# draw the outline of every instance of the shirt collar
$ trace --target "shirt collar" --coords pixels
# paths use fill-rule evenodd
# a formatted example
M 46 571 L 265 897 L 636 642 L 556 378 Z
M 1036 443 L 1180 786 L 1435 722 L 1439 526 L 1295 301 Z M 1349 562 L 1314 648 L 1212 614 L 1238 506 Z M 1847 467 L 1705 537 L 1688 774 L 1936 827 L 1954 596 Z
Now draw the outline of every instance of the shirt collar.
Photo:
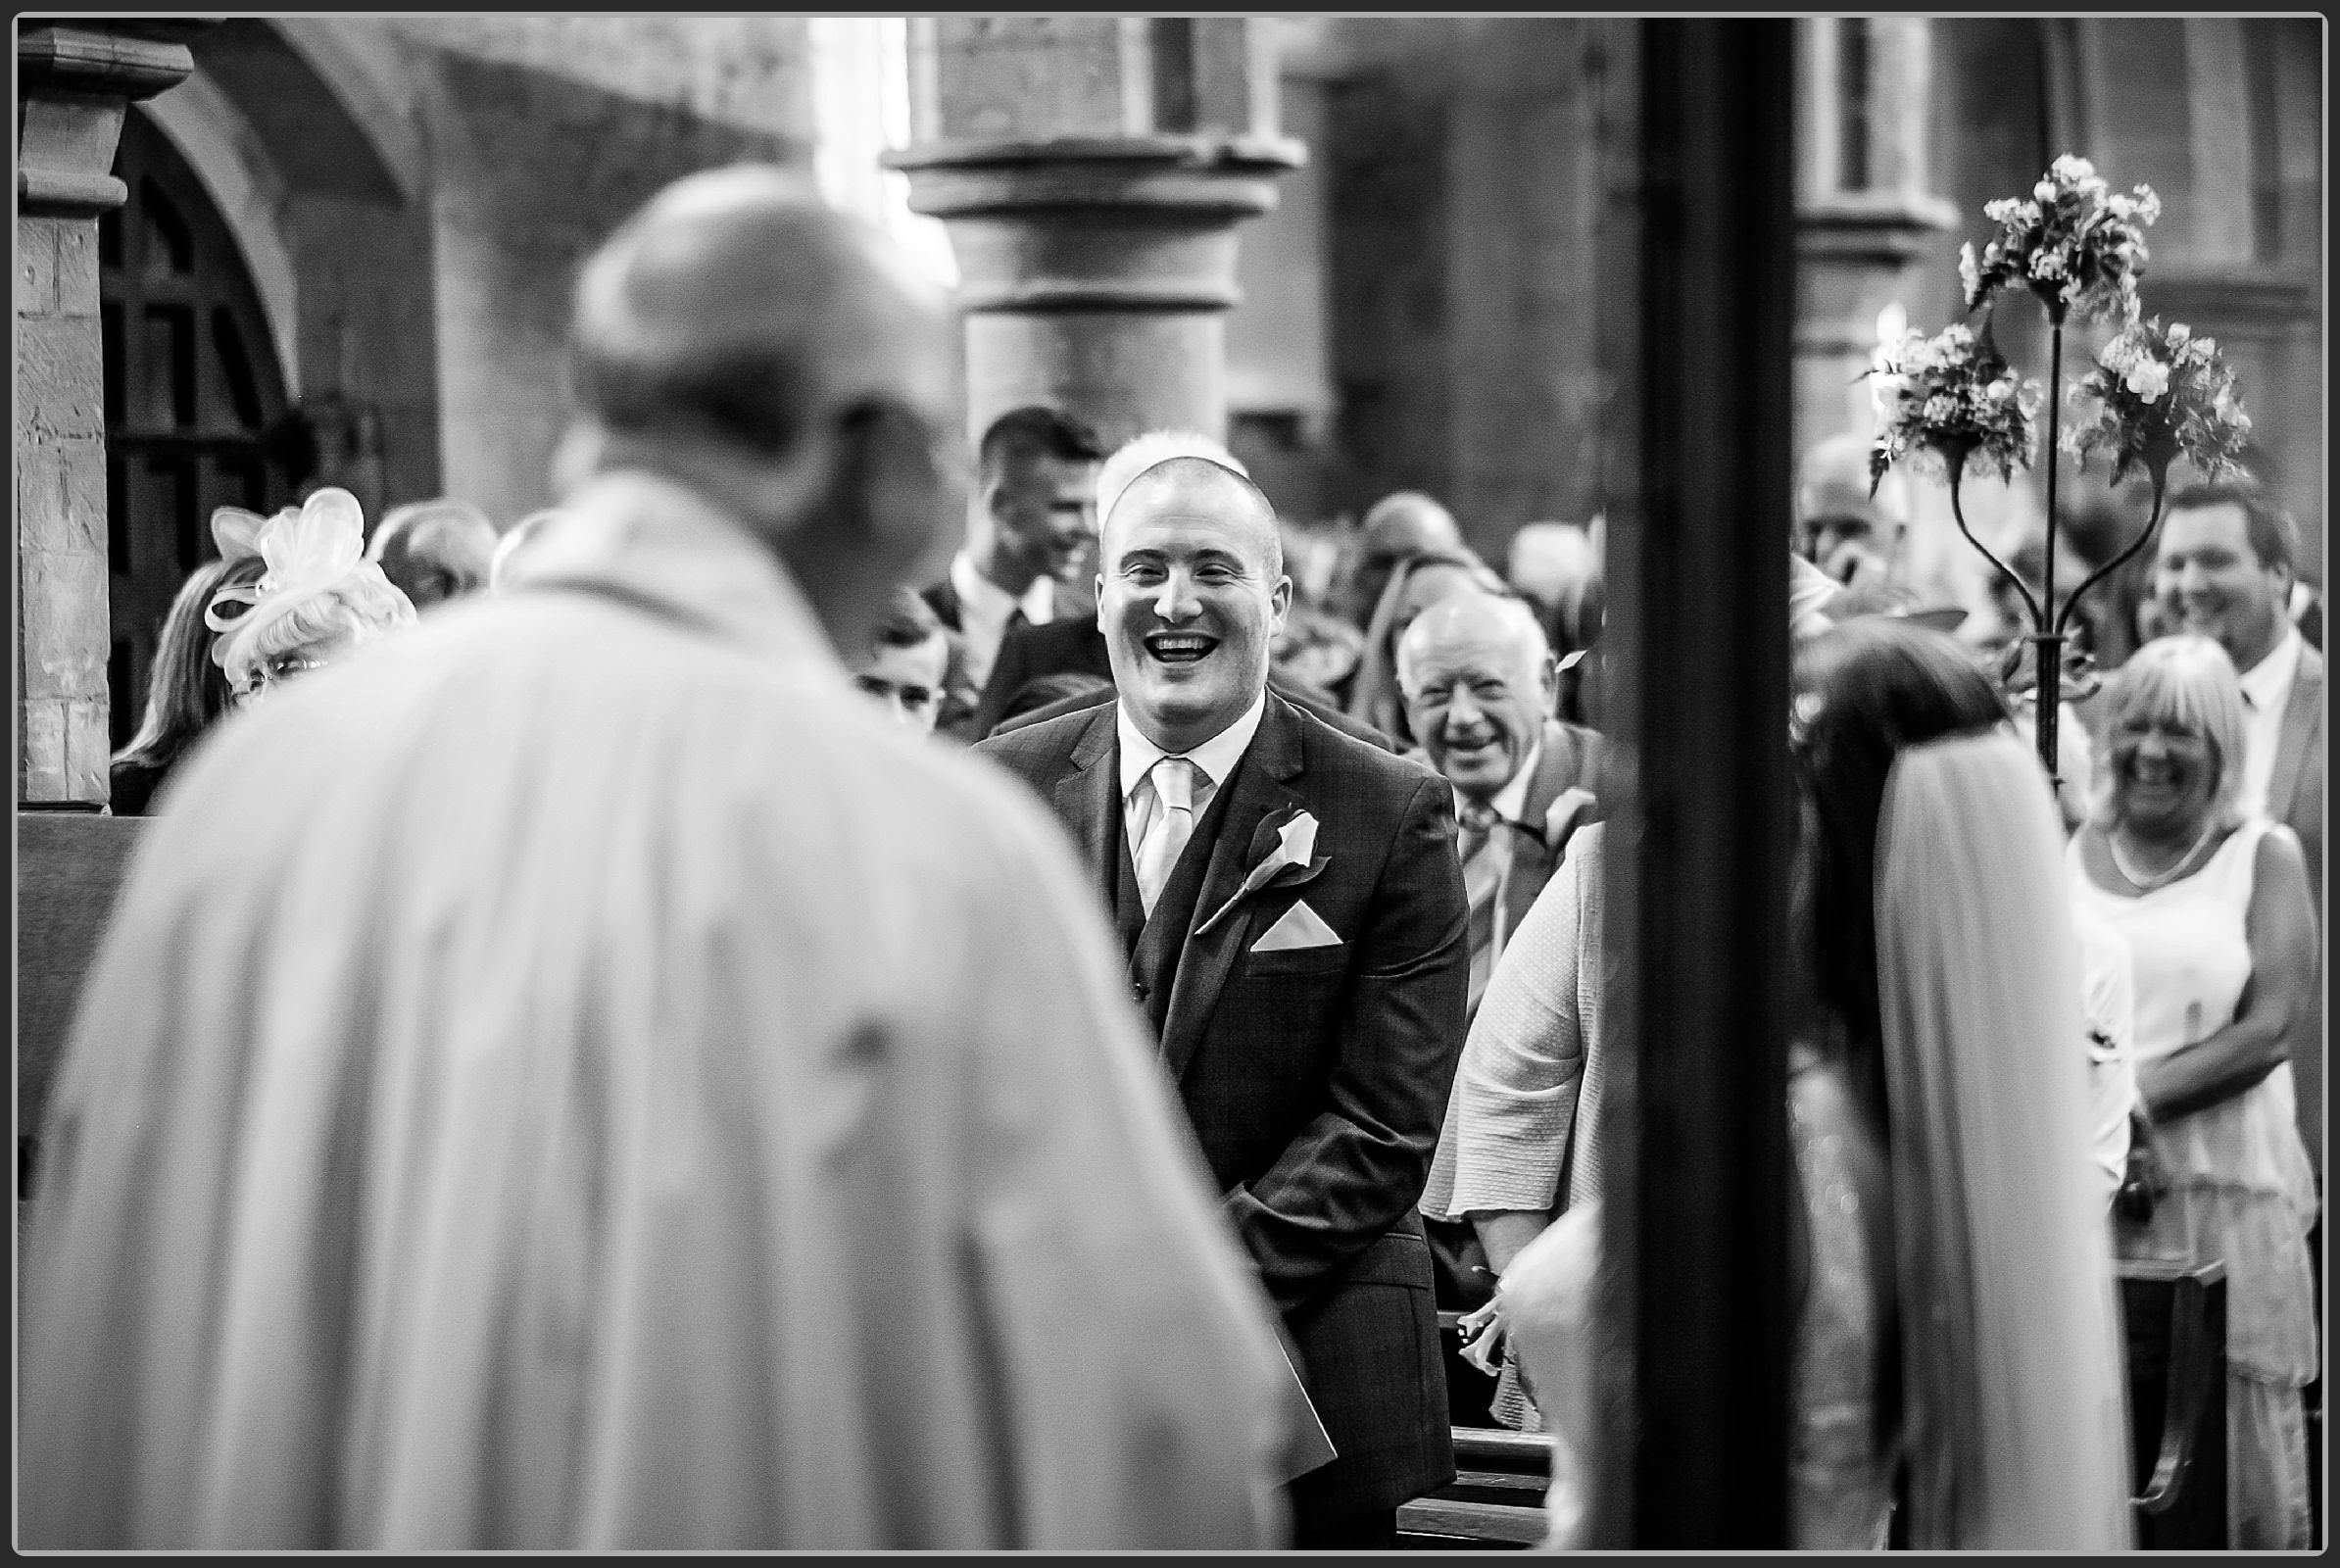
M 1019 608 L 1033 624 L 1048 623 L 1053 617 L 1053 581 L 1045 575 L 1036 579 L 1021 597 L 1011 595 L 983 575 L 964 549 L 954 554 L 949 576 L 963 605 L 976 612 L 977 619 L 1002 627 Z
M 2240 684 L 2253 709 L 2260 711 L 2278 711 L 2287 699 L 2301 662 L 2304 639 L 2296 627 L 2287 627 L 2285 634 L 2258 663 L 2240 676 Z
M 1505 821 L 1520 821 L 1527 798 L 1540 763 L 1541 739 L 1539 734 L 1520 767 L 1510 781 L 1497 791 L 1489 803 Z M 1453 793 L 1458 819 L 1470 804 L 1458 789 Z
M 666 607 L 723 638 L 774 657 L 813 662 L 845 673 L 815 612 L 775 553 L 703 495 L 682 483 L 645 470 L 623 469 L 596 475 L 561 503 L 560 522 L 531 544 L 524 570 L 512 581 L 513 590 L 570 582 L 608 584 Z
M 1243 714 L 1219 734 L 1183 754 L 1208 777 L 1214 787 L 1225 783 L 1246 750 L 1264 717 L 1264 688 Z M 1133 720 L 1125 704 L 1116 704 L 1116 724 L 1120 754 L 1120 779 L 1122 798 L 1126 803 L 1156 761 L 1168 754 L 1146 737 Z

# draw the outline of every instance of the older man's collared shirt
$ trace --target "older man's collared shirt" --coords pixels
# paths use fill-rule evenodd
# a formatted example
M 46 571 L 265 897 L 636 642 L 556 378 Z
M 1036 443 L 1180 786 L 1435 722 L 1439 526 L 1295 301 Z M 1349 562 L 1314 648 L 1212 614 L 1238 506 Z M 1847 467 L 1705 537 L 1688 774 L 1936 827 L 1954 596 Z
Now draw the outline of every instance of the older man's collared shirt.
M 2304 639 L 2296 628 L 2287 628 L 2283 636 L 2259 662 L 2239 677 L 2245 701 L 2245 749 L 2240 806 L 2246 812 L 2265 814 L 2286 709 L 2301 661 Z
M 1154 764 L 1168 755 L 1142 733 L 1124 704 L 1115 709 L 1120 760 L 1120 781 L 1126 836 L 1134 854 L 1149 827 L 1160 803 L 1151 783 Z M 1192 802 L 1193 813 L 1198 820 L 1247 750 L 1263 718 L 1265 691 L 1232 724 L 1208 741 L 1182 754 L 1195 765 Z
M 687 489 L 641 473 L 588 486 L 514 593 L 459 604 L 309 678 L 223 729 L 184 769 L 123 890 L 53 1093 L 22 1344 L 22 1535 L 28 1545 L 218 1549 L 1254 1549 L 1269 1545 L 1285 1366 L 1264 1294 L 1228 1233 L 1062 832 L 1017 785 L 950 750 L 897 731 L 853 688 L 778 559 Z
M 959 599 L 966 672 L 975 689 L 980 690 L 987 679 L 1011 622 L 1020 613 L 1029 624 L 1046 624 L 1054 618 L 1054 581 L 1047 576 L 1039 577 L 1021 597 L 1009 594 L 984 576 L 965 551 L 955 554 L 950 568 L 950 579 Z

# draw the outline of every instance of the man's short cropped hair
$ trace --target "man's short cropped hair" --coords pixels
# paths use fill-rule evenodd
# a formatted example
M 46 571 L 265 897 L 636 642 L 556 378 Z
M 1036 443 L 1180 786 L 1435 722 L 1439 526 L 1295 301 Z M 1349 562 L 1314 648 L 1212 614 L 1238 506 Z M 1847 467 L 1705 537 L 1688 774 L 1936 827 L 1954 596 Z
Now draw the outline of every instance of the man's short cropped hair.
M 2247 477 L 2193 484 L 2180 489 L 2169 502 L 2167 511 L 2197 510 L 2231 504 L 2240 508 L 2244 514 L 2248 541 L 2264 567 L 2280 567 L 2296 576 L 2300 535 L 2295 521 L 2261 483 Z
M 1103 456 L 1102 444 L 1094 428 L 1074 416 L 1045 406 L 1033 405 L 1015 409 L 996 418 L 983 434 L 978 449 L 981 476 L 989 482 L 1010 467 L 1019 467 L 1042 456 L 1063 462 L 1099 462 Z
M 934 638 L 945 635 L 946 628 L 931 608 L 919 594 L 905 587 L 897 589 L 874 632 L 874 646 L 912 649 L 921 647 Z

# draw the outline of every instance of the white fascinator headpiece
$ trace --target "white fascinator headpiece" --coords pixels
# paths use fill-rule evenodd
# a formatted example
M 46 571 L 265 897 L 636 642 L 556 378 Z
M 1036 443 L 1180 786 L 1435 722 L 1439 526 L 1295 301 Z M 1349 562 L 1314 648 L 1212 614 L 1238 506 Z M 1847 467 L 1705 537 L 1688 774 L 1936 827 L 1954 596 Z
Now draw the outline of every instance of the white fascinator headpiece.
M 364 514 L 358 499 L 345 489 L 329 487 L 317 490 L 298 508 L 286 508 L 268 518 L 234 507 L 215 511 L 212 529 L 222 560 L 232 563 L 258 556 L 266 568 L 256 583 L 225 586 L 216 592 L 206 612 L 206 624 L 222 635 L 214 645 L 213 659 L 229 671 L 268 626 L 327 594 L 363 583 L 368 599 L 397 593 L 376 564 L 365 559 Z

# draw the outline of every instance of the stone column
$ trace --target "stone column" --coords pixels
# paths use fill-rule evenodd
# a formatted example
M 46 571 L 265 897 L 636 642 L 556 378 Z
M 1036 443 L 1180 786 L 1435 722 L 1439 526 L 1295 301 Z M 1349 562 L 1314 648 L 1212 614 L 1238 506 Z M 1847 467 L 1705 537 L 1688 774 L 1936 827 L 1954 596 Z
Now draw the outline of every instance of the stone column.
M 1173 425 L 1225 436 L 1224 313 L 1236 302 L 1237 225 L 1274 206 L 1276 175 L 1301 163 L 1304 149 L 1278 131 L 1275 39 L 1266 19 L 939 16 L 909 23 L 913 146 L 887 159 L 910 177 L 912 208 L 947 221 L 961 277 L 971 438 L 999 415 L 1023 403 L 1052 403 L 1091 420 L 1110 444 L 1151 427 Z
M 1914 292 L 1915 270 L 1929 235 L 1959 223 L 1957 209 L 1928 190 L 1926 129 L 1930 74 L 1930 23 L 1919 17 L 1871 16 L 1798 21 L 1798 72 L 1804 108 L 1798 172 L 1798 291 L 1795 343 L 1797 396 L 1795 437 L 1798 451 L 1832 434 L 1871 432 L 1871 396 L 1860 375 L 1869 369 L 1880 312 Z M 1911 321 L 1931 331 L 1946 323 Z
M 110 172 L 127 106 L 178 83 L 193 70 L 185 40 L 210 23 L 89 21 L 21 25 L 16 298 L 19 349 L 16 385 L 20 804 L 105 804 L 109 786 L 109 580 L 104 377 L 99 304 L 98 215 L 122 207 L 127 193 Z

